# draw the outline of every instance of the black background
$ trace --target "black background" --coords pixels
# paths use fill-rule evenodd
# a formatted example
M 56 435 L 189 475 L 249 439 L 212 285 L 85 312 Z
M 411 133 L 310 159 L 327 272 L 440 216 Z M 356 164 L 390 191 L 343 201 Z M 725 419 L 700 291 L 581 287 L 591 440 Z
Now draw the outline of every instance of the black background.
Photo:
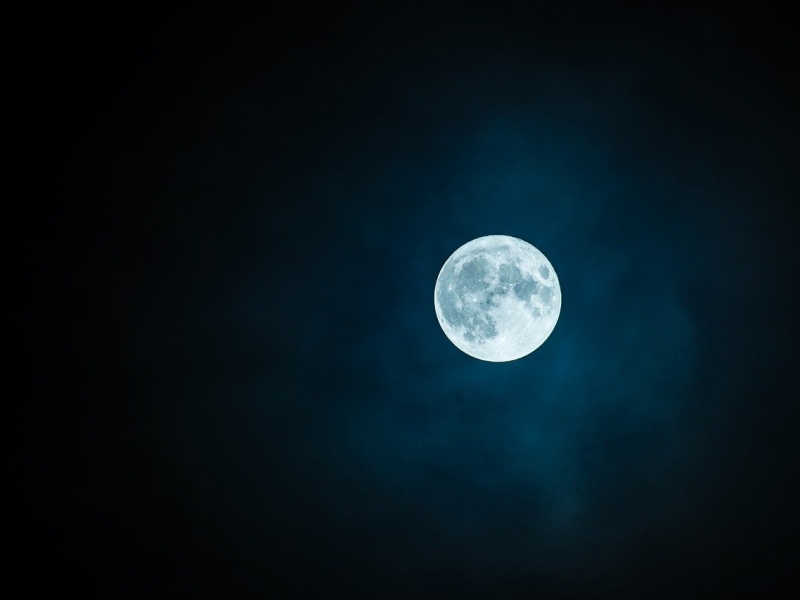
M 7 401 L 26 410 L 13 460 L 23 480 L 22 509 L 11 520 L 27 590 L 56 589 L 65 596 L 87 598 L 311 597 L 316 598 L 645 598 L 761 596 L 795 583 L 798 549 L 798 150 L 797 21 L 770 4 L 575 3 L 487 3 L 309 4 L 241 9 L 232 5 L 71 7 L 20 14 L 10 25 L 22 40 L 13 56 L 17 107 L 8 118 L 24 128 L 21 213 L 7 224 L 11 263 L 11 381 L 22 383 Z M 564 298 L 560 321 L 550 339 L 531 356 L 509 363 L 482 363 L 461 353 L 441 334 L 431 294 L 439 268 L 458 245 L 488 233 L 514 235 L 542 249 L 559 274 Z

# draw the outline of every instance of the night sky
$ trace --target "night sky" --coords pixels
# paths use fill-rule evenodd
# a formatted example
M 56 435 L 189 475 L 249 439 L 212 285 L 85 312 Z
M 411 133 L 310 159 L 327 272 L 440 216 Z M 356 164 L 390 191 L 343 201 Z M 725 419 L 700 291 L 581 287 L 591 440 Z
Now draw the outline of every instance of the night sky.
M 22 383 L 5 401 L 25 411 L 14 432 L 13 467 L 22 480 L 11 527 L 16 569 L 31 594 L 46 589 L 74 598 L 688 598 L 773 597 L 782 584 L 797 586 L 800 540 L 799 342 L 800 124 L 796 22 L 776 5 L 731 3 L 726 9 L 660 2 L 408 3 L 317 4 L 239 9 L 229 3 L 172 10 L 166 4 L 39 10 L 10 26 L 26 38 L 15 94 L 23 107 L 6 117 L 26 128 L 26 143 L 12 150 L 25 165 L 19 213 L 6 221 L 11 381 Z M 560 320 L 548 341 L 531 355 L 509 363 L 485 363 L 460 352 L 441 332 L 433 307 L 434 280 L 448 255 L 470 239 L 491 234 L 518 236 L 542 250 L 556 269 L 564 295 Z

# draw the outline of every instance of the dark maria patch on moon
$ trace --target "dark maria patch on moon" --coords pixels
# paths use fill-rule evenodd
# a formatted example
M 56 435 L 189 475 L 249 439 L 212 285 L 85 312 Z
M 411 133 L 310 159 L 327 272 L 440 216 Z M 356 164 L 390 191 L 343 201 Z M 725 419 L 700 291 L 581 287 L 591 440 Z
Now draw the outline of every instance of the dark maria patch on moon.
M 459 286 L 462 292 L 480 292 L 488 289 L 492 270 L 491 265 L 487 259 L 479 256 L 470 260 L 463 265 L 458 277 Z
M 491 263 L 486 258 L 479 256 L 466 261 L 456 276 L 454 262 L 446 265 L 441 275 L 438 299 L 443 319 L 454 328 L 464 327 L 466 330 L 463 336 L 466 341 L 473 342 L 494 337 L 498 334 L 496 322 L 485 312 L 496 304 L 505 290 L 499 288 L 490 291 L 490 285 L 494 275 Z M 459 309 L 459 299 L 461 304 Z
M 500 281 L 506 284 L 515 284 L 522 278 L 522 274 L 519 268 L 513 264 L 501 264 L 498 270 Z
M 514 287 L 514 292 L 519 299 L 527 302 L 535 292 L 536 293 L 541 284 L 526 276 L 517 283 Z
M 553 297 L 553 289 L 544 285 L 540 285 L 539 289 L 538 294 L 541 298 L 543 302 L 548 307 Z

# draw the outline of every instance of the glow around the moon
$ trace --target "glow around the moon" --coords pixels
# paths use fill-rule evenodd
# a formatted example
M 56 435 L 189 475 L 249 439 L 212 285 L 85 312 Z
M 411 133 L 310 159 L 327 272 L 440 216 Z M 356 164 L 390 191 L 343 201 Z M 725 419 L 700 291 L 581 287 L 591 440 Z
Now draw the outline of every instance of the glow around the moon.
M 492 235 L 475 239 L 457 249 L 444 264 L 437 279 L 434 294 L 435 310 L 442 329 L 455 346 L 471 356 L 485 361 L 502 362 L 518 359 L 536 350 L 551 334 L 559 317 L 561 306 L 561 290 L 555 271 L 546 257 L 536 248 L 523 240 L 503 235 Z

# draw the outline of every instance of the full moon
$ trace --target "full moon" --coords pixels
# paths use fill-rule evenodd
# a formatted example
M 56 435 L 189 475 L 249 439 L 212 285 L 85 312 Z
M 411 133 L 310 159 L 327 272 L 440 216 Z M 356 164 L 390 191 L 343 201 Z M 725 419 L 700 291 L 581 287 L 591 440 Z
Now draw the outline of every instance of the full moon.
M 468 355 L 484 361 L 501 362 L 516 360 L 533 352 L 550 336 L 560 315 L 561 305 L 561 292 L 559 282 L 552 265 L 541 251 L 525 241 L 505 235 L 491 235 L 475 239 L 458 248 L 444 264 L 437 278 L 434 293 L 435 311 L 443 331 L 453 344 Z

